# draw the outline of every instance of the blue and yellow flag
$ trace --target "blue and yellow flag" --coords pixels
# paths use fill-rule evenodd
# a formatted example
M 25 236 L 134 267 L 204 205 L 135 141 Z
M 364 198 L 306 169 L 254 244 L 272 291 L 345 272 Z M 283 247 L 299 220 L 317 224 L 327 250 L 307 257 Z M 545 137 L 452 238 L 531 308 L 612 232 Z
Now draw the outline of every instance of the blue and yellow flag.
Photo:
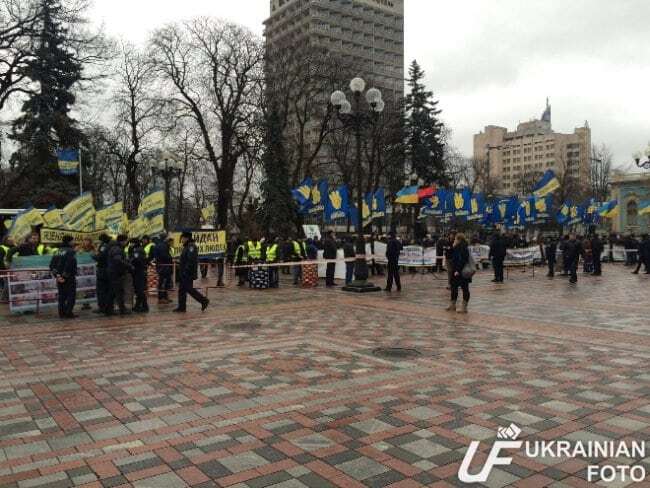
M 376 219 L 385 217 L 386 213 L 386 207 L 385 192 L 383 188 L 379 188 L 381 189 L 376 190 L 373 196 L 372 201 L 372 219 Z
M 401 189 L 396 195 L 395 203 L 400 204 L 419 204 L 418 186 L 409 186 Z
M 79 162 L 79 150 L 75 149 L 59 149 L 55 152 L 57 153 L 58 165 L 60 174 L 66 176 L 72 176 L 78 174 Z
M 535 197 L 528 197 L 523 200 L 520 204 L 518 211 L 517 219 L 518 224 L 523 226 L 533 224 L 536 222 L 537 214 L 537 209 L 535 203 Z
M 325 201 L 327 198 L 329 191 L 328 183 L 326 179 L 321 179 L 318 183 L 312 186 L 310 198 L 308 206 L 309 206 L 309 213 L 313 214 L 323 212 L 325 207 Z
M 471 202 L 472 194 L 469 189 L 465 188 L 466 189 L 458 190 L 454 191 L 452 199 L 453 207 L 453 211 L 456 217 L 468 217 L 471 211 Z
M 349 213 L 349 200 L 348 189 L 346 185 L 341 185 L 333 191 L 329 193 L 329 197 L 325 203 L 325 220 L 328 224 L 334 219 L 347 218 Z
M 613 218 L 619 216 L 620 208 L 618 200 L 613 200 L 603 204 L 600 208 L 598 212 L 602 218 Z
M 650 200 L 647 200 L 639 202 L 638 207 L 638 215 L 650 215 Z
M 304 207 L 310 203 L 311 194 L 312 190 L 313 182 L 311 178 L 307 177 L 302 181 L 298 187 L 292 190 L 292 195 L 294 199 L 297 203 L 299 207 Z
M 534 188 L 534 196 L 539 197 L 543 197 L 553 192 L 560 187 L 560 183 L 553 171 L 549 169 L 544 174 L 541 180 L 537 184 Z
M 485 214 L 486 204 L 485 199 L 483 194 L 479 193 L 480 194 L 472 194 L 470 200 L 470 213 L 467 220 L 474 221 L 479 221 L 483 219 Z
M 571 210 L 572 206 L 570 201 L 567 201 L 561 206 L 556 215 L 557 222 L 561 225 L 565 225 L 569 220 L 571 216 Z
M 536 222 L 544 222 L 548 220 L 551 215 L 551 211 L 553 203 L 553 197 L 550 195 L 542 198 L 534 197 L 534 202 L 536 213 Z

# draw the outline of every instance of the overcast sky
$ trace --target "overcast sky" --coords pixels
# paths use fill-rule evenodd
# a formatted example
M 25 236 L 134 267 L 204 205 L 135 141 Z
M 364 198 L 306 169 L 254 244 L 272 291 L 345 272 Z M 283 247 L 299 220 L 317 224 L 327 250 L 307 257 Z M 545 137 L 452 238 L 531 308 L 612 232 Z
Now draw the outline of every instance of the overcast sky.
M 569 133 L 589 120 L 594 143 L 605 143 L 613 148 L 617 165 L 628 166 L 633 152 L 644 149 L 650 140 L 650 35 L 648 31 L 650 0 L 456 0 L 452 2 L 425 0 L 405 0 L 406 60 L 417 59 L 426 71 L 428 84 L 439 99 L 445 121 L 453 130 L 455 144 L 469 156 L 472 151 L 472 135 L 491 123 L 514 129 L 517 123 L 541 115 L 548 95 L 552 105 L 554 130 Z M 269 0 L 95 0 L 92 19 L 104 23 L 107 33 L 142 43 L 151 30 L 167 22 L 202 15 L 220 17 L 246 25 L 261 36 L 263 32 L 262 22 L 269 14 Z

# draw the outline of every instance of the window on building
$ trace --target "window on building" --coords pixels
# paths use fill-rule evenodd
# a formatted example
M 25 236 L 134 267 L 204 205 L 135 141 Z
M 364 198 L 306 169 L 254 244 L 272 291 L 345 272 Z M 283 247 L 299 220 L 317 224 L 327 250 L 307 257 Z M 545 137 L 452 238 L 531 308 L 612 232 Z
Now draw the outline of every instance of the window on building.
M 632 200 L 627 203 L 627 225 L 630 227 L 636 227 L 638 224 L 638 210 L 637 201 Z

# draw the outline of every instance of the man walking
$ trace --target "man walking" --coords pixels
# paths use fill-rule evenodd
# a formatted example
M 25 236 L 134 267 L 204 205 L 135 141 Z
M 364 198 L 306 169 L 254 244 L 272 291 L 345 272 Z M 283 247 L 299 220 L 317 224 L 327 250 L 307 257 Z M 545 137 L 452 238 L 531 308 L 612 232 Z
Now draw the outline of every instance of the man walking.
M 603 243 L 597 234 L 594 234 L 591 240 L 591 247 L 593 266 L 593 276 L 602 276 L 602 254 L 604 250 L 604 245 Z
M 636 270 L 632 274 L 639 274 L 640 269 L 643 264 L 645 267 L 645 274 L 650 274 L 650 238 L 648 234 L 643 234 L 642 239 L 640 243 L 638 248 L 639 254 L 639 259 Z
M 401 292 L 401 283 L 399 271 L 399 259 L 402 248 L 402 244 L 396 238 L 395 232 L 391 231 L 389 234 L 389 239 L 387 245 L 386 252 L 388 276 L 387 277 L 387 283 L 385 291 L 390 292 L 392 291 L 393 281 L 395 282 L 398 292 Z
M 570 277 L 570 283 L 574 284 L 577 283 L 577 272 L 580 256 L 585 254 L 584 253 L 582 246 L 577 240 L 575 234 L 571 234 L 565 245 L 566 259 L 565 265 L 568 269 Z
M 198 249 L 195 244 L 191 232 L 184 232 L 181 236 L 181 242 L 183 249 L 181 253 L 179 266 L 180 282 L 178 296 L 178 307 L 173 311 L 179 313 L 185 313 L 186 309 L 187 295 L 189 295 L 201 304 L 201 310 L 205 311 L 209 304 L 209 300 L 195 289 L 193 283 L 198 277 Z
M 489 259 L 491 259 L 494 270 L 494 278 L 491 282 L 498 283 L 504 283 L 504 262 L 506 255 L 506 244 L 500 233 L 496 233 L 493 238 L 490 245 Z
M 66 234 L 63 238 L 61 247 L 57 251 L 50 263 L 50 271 L 56 280 L 58 292 L 58 311 L 60 319 L 72 319 L 77 318 L 73 313 L 76 297 L 76 287 L 77 265 L 76 254 L 72 245 L 73 237 Z

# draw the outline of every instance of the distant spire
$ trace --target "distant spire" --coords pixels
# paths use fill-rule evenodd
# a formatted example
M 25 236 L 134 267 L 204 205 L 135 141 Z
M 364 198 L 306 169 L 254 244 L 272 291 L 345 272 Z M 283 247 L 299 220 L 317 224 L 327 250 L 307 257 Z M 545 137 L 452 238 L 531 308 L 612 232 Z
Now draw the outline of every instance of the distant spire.
M 551 106 L 549 102 L 549 98 L 547 96 L 546 101 L 546 106 L 545 110 L 542 115 L 541 120 L 545 122 L 551 123 Z

